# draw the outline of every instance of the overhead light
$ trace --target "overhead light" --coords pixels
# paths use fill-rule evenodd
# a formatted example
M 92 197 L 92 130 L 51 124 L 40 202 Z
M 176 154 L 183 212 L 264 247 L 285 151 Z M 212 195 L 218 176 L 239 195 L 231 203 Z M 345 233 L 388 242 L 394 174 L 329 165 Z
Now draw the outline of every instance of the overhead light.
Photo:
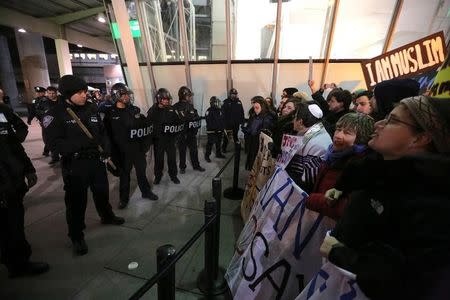
M 26 33 L 26 30 L 24 28 L 20 28 L 19 27 L 18 32 L 25 33 Z
M 97 20 L 102 23 L 106 23 L 106 18 L 104 14 L 103 13 L 99 13 L 97 16 Z
M 78 44 L 77 43 L 77 47 L 82 48 L 83 46 L 84 45 Z

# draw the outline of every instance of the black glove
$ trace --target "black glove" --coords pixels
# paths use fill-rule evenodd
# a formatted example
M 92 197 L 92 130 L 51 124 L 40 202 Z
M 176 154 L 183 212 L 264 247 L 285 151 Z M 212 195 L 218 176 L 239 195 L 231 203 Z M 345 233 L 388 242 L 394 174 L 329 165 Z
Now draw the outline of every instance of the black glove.
M 29 173 L 25 175 L 25 176 L 27 180 L 27 185 L 29 189 L 34 186 L 37 182 L 37 177 L 36 173 Z

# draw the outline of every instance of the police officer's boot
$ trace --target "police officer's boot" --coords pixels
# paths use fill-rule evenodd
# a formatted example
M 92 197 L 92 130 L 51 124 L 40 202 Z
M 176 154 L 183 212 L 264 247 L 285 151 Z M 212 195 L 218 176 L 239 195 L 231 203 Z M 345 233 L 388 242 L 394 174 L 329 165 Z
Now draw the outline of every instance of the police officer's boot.
M 206 160 L 209 164 L 211 161 L 211 160 L 209 156 L 210 155 L 206 155 L 205 153 L 205 162 Z
M 111 215 L 113 216 L 103 217 L 101 219 L 101 223 L 104 224 L 121 225 L 125 222 L 124 218 L 119 217 L 115 215 Z
M 216 158 L 225 158 L 227 157 L 220 152 L 219 151 L 216 155 Z
M 72 241 L 74 254 L 80 256 L 84 255 L 88 253 L 88 247 L 84 239 L 84 238 L 81 239 Z
M 158 196 L 155 194 L 154 194 L 151 190 L 147 192 L 142 194 L 142 198 L 156 201 L 157 199 L 158 201 Z
M 44 262 L 35 262 L 29 261 L 19 266 L 9 267 L 8 266 L 9 278 L 15 278 L 23 276 L 36 275 L 38 275 L 47 272 L 50 268 L 48 264 Z
M 176 184 L 180 184 L 180 180 L 175 176 L 170 178 L 172 179 L 171 180 Z
M 127 207 L 128 203 L 128 201 L 122 201 L 122 200 L 119 202 L 118 209 L 123 209 Z
M 199 165 L 195 167 L 192 169 L 202 172 L 206 171 L 205 170 L 205 169 Z

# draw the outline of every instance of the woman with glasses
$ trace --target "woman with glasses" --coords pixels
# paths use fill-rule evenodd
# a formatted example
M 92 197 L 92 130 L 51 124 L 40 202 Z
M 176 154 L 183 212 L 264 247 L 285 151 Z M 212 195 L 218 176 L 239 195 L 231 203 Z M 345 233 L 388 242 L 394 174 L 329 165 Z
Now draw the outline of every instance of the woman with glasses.
M 351 191 L 350 202 L 345 211 L 343 216 L 329 236 L 325 238 L 320 251 L 332 263 L 355 274 L 358 285 L 365 295 L 371 299 L 444 299 L 431 294 L 439 283 L 439 279 L 450 271 L 450 201 L 448 192 L 450 169 L 450 99 L 434 99 L 422 96 L 403 99 L 386 118 L 376 123 L 374 133 L 368 145 L 381 155 L 377 159 L 367 160 L 357 168 L 352 169 L 352 180 L 348 181 Z

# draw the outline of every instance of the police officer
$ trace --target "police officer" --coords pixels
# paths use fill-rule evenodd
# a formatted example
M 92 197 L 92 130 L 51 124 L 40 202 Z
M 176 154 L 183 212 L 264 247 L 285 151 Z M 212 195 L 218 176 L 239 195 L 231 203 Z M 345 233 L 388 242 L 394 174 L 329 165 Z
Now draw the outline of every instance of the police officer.
M 164 88 L 159 88 L 155 97 L 156 102 L 149 110 L 147 114 L 147 118 L 153 124 L 154 140 L 154 171 L 155 177 L 154 184 L 159 184 L 161 180 L 164 163 L 164 153 L 167 153 L 168 172 L 171 179 L 175 184 L 181 183 L 177 177 L 176 154 L 175 144 L 176 136 L 183 130 L 184 125 L 171 105 L 172 98 L 168 90 Z
M 46 142 L 45 134 L 42 128 L 42 118 L 48 110 L 48 100 L 46 96 L 45 97 L 46 91 L 45 87 L 36 86 L 34 88 L 36 95 L 28 109 L 29 111 L 27 122 L 28 125 L 31 125 L 32 119 L 37 118 L 41 126 L 42 132 L 42 137 L 44 144 L 44 149 L 42 155 L 46 156 L 50 156 L 50 150 Z
M 232 88 L 229 92 L 229 97 L 224 100 L 222 107 L 223 115 L 225 122 L 225 127 L 226 131 L 232 131 L 232 135 L 235 144 L 238 140 L 238 133 L 240 125 L 244 123 L 244 112 L 242 104 L 238 97 L 238 93 L 236 89 Z M 224 141 L 222 147 L 223 151 L 225 154 L 228 143 L 228 136 L 226 133 L 224 136 Z
M 153 200 L 158 200 L 158 197 L 152 191 L 146 175 L 146 153 L 150 145 L 150 141 L 153 127 L 143 114 L 140 113 L 140 109 L 130 103 L 130 96 L 133 92 L 123 83 L 117 83 L 112 86 L 111 93 L 112 98 L 115 104 L 111 109 L 104 121 L 107 128 L 111 130 L 110 134 L 112 145 L 118 149 L 118 158 L 121 167 L 120 176 L 120 196 L 119 209 L 125 208 L 129 202 L 130 186 L 130 173 L 133 166 L 135 167 L 138 184 L 142 194 L 142 198 Z
M 220 107 L 220 100 L 214 96 L 210 98 L 210 108 L 208 108 L 205 114 L 206 121 L 207 127 L 207 142 L 205 155 L 205 159 L 207 162 L 211 162 L 210 157 L 211 151 L 214 144 L 216 145 L 216 158 L 225 158 L 221 151 L 221 147 L 222 137 L 224 129 L 224 122 L 223 115 L 222 111 Z
M 177 112 L 180 118 L 185 123 L 184 131 L 179 135 L 178 139 L 179 159 L 180 157 L 179 165 L 181 174 L 185 174 L 186 164 L 186 148 L 189 148 L 190 159 L 194 170 L 202 172 L 206 170 L 201 167 L 198 159 L 197 138 L 197 134 L 198 130 L 201 126 L 201 120 L 197 112 L 192 103 L 193 93 L 188 87 L 182 86 L 178 92 L 179 101 L 173 107 Z
M 42 123 L 46 131 L 50 145 L 62 155 L 62 171 L 65 193 L 66 215 L 68 226 L 68 234 L 72 241 L 74 253 L 78 255 L 84 255 L 89 251 L 83 234 L 88 187 L 92 192 L 96 208 L 103 224 L 110 224 L 119 225 L 124 223 L 124 219 L 116 216 L 113 212 L 109 200 L 109 191 L 108 180 L 104 161 L 109 155 L 110 148 L 109 142 L 95 105 L 86 101 L 87 85 L 85 81 L 72 75 L 64 75 L 59 82 L 59 90 L 64 101 L 53 109 L 43 118 Z M 84 131 L 82 127 L 75 121 L 78 117 L 90 133 Z M 68 112 L 73 112 L 77 115 L 76 119 Z
M 25 237 L 24 228 L 24 211 L 23 200 L 24 196 L 29 189 L 36 184 L 37 180 L 36 171 L 21 144 L 25 139 L 28 133 L 28 129 L 25 123 L 6 105 L 2 103 L 0 105 L 0 148 L 0 244 L 1 262 L 6 265 L 9 273 L 9 277 L 14 277 L 39 274 L 49 270 L 49 265 L 46 263 L 34 262 L 30 261 L 31 248 Z
M 58 101 L 57 88 L 56 88 L 52 86 L 48 86 L 46 92 L 46 99 L 42 101 L 42 115 L 44 115 L 58 104 Z M 48 164 L 52 165 L 56 163 L 59 162 L 60 158 L 58 153 L 54 149 L 50 149 L 51 156 L 51 160 Z M 45 131 L 42 131 L 43 137 L 44 142 L 46 146 L 44 146 L 48 148 L 48 144 L 46 136 Z

